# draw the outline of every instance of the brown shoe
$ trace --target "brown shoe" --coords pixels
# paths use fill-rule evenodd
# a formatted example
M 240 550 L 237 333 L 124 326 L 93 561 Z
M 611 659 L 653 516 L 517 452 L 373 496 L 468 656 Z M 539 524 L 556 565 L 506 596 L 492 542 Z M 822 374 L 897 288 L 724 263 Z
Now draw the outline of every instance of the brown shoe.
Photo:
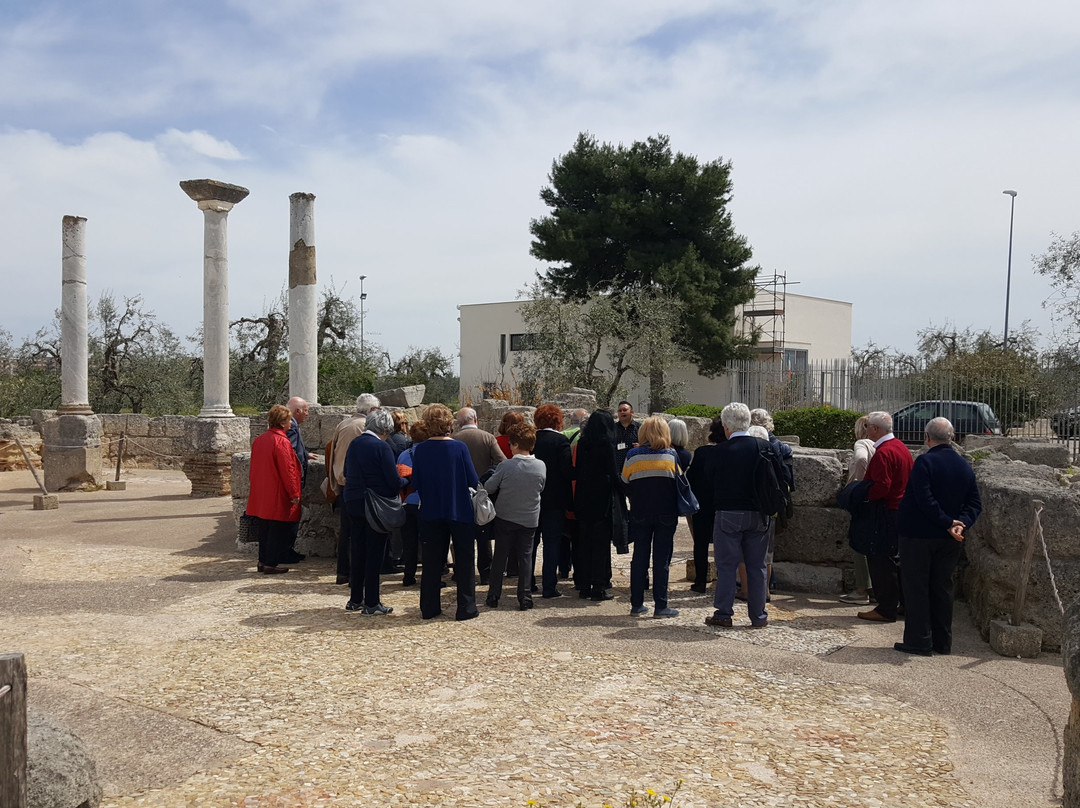
M 714 616 L 705 617 L 705 624 L 712 627 L 716 627 L 731 628 L 733 624 L 731 617 Z
M 858 618 L 874 622 L 891 623 L 895 623 L 897 619 L 887 617 L 879 612 L 875 609 L 857 613 Z
M 281 574 L 290 572 L 289 568 L 278 566 L 268 566 L 264 565 L 261 571 L 264 574 Z

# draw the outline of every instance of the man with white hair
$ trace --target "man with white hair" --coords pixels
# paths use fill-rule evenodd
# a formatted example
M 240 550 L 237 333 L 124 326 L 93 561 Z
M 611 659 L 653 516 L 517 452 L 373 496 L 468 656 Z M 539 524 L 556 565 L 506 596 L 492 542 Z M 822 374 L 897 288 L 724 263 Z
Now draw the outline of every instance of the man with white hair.
M 309 454 L 301 437 L 300 428 L 309 415 L 309 405 L 304 399 L 298 396 L 291 397 L 286 405 L 291 415 L 291 422 L 286 434 L 299 461 L 301 472 L 301 491 L 306 484 L 306 477 L 308 466 Z M 295 547 L 300 522 L 290 522 L 291 539 L 289 546 L 285 551 L 282 560 L 286 563 L 297 563 L 305 559 L 306 555 L 296 551 Z
M 333 506 L 338 510 L 340 524 L 337 548 L 337 572 L 336 583 L 340 585 L 349 584 L 350 575 L 349 538 L 351 530 L 350 517 L 339 498 L 345 487 L 344 463 L 347 451 L 353 439 L 364 433 L 366 426 L 367 415 L 380 407 L 380 399 L 369 393 L 363 393 L 356 398 L 356 412 L 348 418 L 342 420 L 335 429 L 331 440 L 329 453 L 330 467 L 328 471 L 328 486 L 338 497 Z
M 898 558 L 898 511 L 913 465 L 912 455 L 906 445 L 892 434 L 892 417 L 888 412 L 876 411 L 868 414 L 867 438 L 874 441 L 875 452 L 867 468 L 864 479 L 873 483 L 867 493 L 867 501 L 884 503 L 884 535 L 875 541 L 866 559 L 874 586 L 877 605 L 874 609 L 857 613 L 859 618 L 876 622 L 896 622 L 900 604 L 900 593 Z
M 455 431 L 453 437 L 467 446 L 477 476 L 483 484 L 489 471 L 507 458 L 491 433 L 479 428 L 476 411 L 470 407 L 463 407 L 455 415 Z M 475 531 L 477 569 L 481 585 L 488 585 L 492 560 L 493 523 L 486 525 L 477 525 Z
M 951 653 L 953 597 L 952 579 L 966 530 L 971 527 L 981 512 L 981 502 L 974 472 L 968 462 L 952 448 L 953 426 L 946 418 L 940 417 L 930 420 L 925 429 L 925 442 L 930 449 L 915 460 L 898 513 L 899 539 L 903 589 L 905 597 L 905 627 L 902 641 L 894 644 L 896 651 L 926 656 Z
M 768 622 L 766 609 L 767 581 L 766 561 L 771 517 L 762 515 L 755 486 L 755 474 L 758 462 L 774 462 L 774 473 L 780 478 L 779 463 L 767 441 L 748 434 L 750 423 L 750 410 L 745 404 L 736 402 L 727 405 L 721 412 L 721 419 L 727 440 L 717 445 L 713 452 L 714 457 L 706 472 L 706 481 L 713 492 L 713 501 L 716 512 L 713 531 L 714 553 L 717 577 L 714 599 L 714 614 L 704 620 L 708 626 L 732 628 L 736 585 L 736 572 L 741 558 L 745 561 L 747 577 L 747 609 L 753 628 L 765 628 Z

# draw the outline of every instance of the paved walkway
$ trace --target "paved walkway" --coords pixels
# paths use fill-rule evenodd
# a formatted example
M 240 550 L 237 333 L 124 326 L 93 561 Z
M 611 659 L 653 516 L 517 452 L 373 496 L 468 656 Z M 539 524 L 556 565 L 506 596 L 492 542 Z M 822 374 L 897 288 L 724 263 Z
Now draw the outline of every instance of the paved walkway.
M 31 704 L 69 723 L 87 742 L 98 759 L 106 806 L 229 806 L 256 807 L 395 805 L 522 806 L 531 798 L 546 806 L 617 804 L 631 786 L 669 793 L 675 780 L 686 781 L 678 798 L 682 806 L 1046 806 L 1059 804 L 1061 737 L 1070 702 L 1057 655 L 1026 661 L 1001 659 L 977 636 L 960 605 L 954 656 L 914 659 L 891 650 L 901 628 L 868 624 L 831 598 L 775 595 L 768 630 L 715 630 L 702 625 L 711 603 L 674 579 L 672 601 L 683 613 L 673 621 L 629 617 L 625 557 L 617 557 L 618 599 L 602 604 L 568 598 L 542 602 L 529 613 L 503 608 L 468 622 L 420 621 L 416 591 L 384 578 L 384 601 L 396 608 L 387 619 L 345 613 L 346 588 L 333 585 L 333 561 L 312 558 L 285 576 L 256 576 L 253 561 L 235 552 L 229 499 L 191 499 L 183 476 L 169 472 L 133 472 L 126 492 L 62 493 L 59 511 L 30 511 L 33 484 L 27 472 L 0 474 L 0 650 L 27 654 Z M 676 556 L 688 555 L 687 539 L 681 536 Z

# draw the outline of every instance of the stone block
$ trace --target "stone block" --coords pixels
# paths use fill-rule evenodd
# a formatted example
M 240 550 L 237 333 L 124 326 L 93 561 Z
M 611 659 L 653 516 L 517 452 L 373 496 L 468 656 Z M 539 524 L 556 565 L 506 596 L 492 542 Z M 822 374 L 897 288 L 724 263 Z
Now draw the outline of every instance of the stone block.
M 108 436 L 109 439 L 113 439 L 118 438 L 123 428 L 123 422 L 124 416 L 121 414 L 104 413 L 97 416 L 100 422 L 102 434 Z
M 1076 525 L 1080 524 L 1080 488 L 1064 485 L 1058 480 L 1058 473 L 1050 468 L 1019 463 L 992 463 L 982 462 L 975 465 L 983 511 L 971 532 L 976 533 L 1000 555 L 1010 558 L 1020 557 L 1034 518 L 1033 500 L 1042 500 L 1045 504 L 1040 520 L 1050 556 L 1055 559 L 1080 559 L 1080 544 L 1076 540 Z
M 1072 600 L 1066 609 L 1061 647 L 1064 664 L 1064 672 L 1067 684 L 1074 699 L 1074 706 L 1080 699 L 1080 598 Z
M 296 546 L 299 552 L 314 556 L 327 557 L 335 557 L 340 522 L 340 518 L 326 501 L 321 490 L 321 485 L 326 476 L 325 461 L 321 458 L 309 462 L 308 471 L 301 499 L 302 513 Z
M 696 565 L 694 559 L 691 558 L 686 560 L 686 576 L 684 580 L 691 581 L 696 581 Z M 708 561 L 707 582 L 712 582 L 716 580 L 716 568 L 714 563 Z
M 30 412 L 30 417 L 35 427 L 40 431 L 46 421 L 53 419 L 57 414 L 55 409 L 32 409 Z
M 793 454 L 792 465 L 795 489 L 792 496 L 792 501 L 795 506 L 836 506 L 836 494 L 842 488 L 844 479 L 842 464 L 833 456 L 810 454 L 801 449 Z
M 121 414 L 121 429 L 128 435 L 134 437 L 148 437 L 150 433 L 150 424 L 151 418 L 145 414 Z
M 101 423 L 97 415 L 61 415 L 44 423 L 44 447 L 43 464 L 46 489 L 50 491 L 73 490 L 81 488 L 94 488 L 100 485 L 103 457 Z
M 552 402 L 566 411 L 572 411 L 576 409 L 581 408 L 591 412 L 597 408 L 596 392 L 590 389 L 573 387 L 568 391 L 556 395 Z
M 167 415 L 161 417 L 164 424 L 164 433 L 166 437 L 173 438 L 184 438 L 186 435 L 186 425 L 189 420 L 193 420 L 194 416 L 183 416 Z
M 126 491 L 126 481 L 108 480 L 106 483 L 106 491 Z
M 966 453 L 980 453 L 988 449 L 995 453 L 1000 453 L 1014 460 L 1026 462 L 1035 465 L 1045 465 L 1057 468 L 1063 468 L 1071 464 L 1069 445 L 1049 438 L 1039 438 L 1031 436 L 986 436 L 969 434 L 965 436 L 962 446 Z
M 148 437 L 155 438 L 165 437 L 165 424 L 164 417 L 154 417 L 156 418 L 151 418 L 148 427 Z
M 426 390 L 426 385 L 413 385 L 379 391 L 374 394 L 383 406 L 403 407 L 414 407 L 422 404 Z
M 776 561 L 845 564 L 851 562 L 851 552 L 848 544 L 847 533 L 850 522 L 850 515 L 841 509 L 815 506 L 797 506 L 785 530 L 777 534 L 775 541 L 775 557 Z
M 231 453 L 250 449 L 250 425 L 246 418 L 240 417 L 231 418 L 192 418 L 185 423 L 185 439 L 188 451 L 192 453 Z
M 1003 620 L 995 620 L 990 622 L 989 633 L 990 647 L 1002 656 L 1022 658 L 1035 658 L 1039 655 L 1042 645 L 1043 633 L 1041 629 L 1026 623 L 1014 626 Z
M 55 494 L 35 494 L 33 497 L 33 510 L 49 510 L 58 509 L 59 505 L 59 497 Z
M 243 499 L 245 503 L 250 491 L 249 476 L 251 453 L 246 451 L 233 454 L 231 460 L 230 488 L 232 497 Z
M 93 759 L 81 740 L 67 728 L 40 712 L 29 708 L 27 715 L 27 782 L 26 786 L 27 808 L 98 808 L 102 798 L 102 790 Z
M 833 595 L 840 594 L 842 590 L 842 571 L 836 567 L 787 562 L 775 562 L 772 567 L 776 587 L 781 590 Z

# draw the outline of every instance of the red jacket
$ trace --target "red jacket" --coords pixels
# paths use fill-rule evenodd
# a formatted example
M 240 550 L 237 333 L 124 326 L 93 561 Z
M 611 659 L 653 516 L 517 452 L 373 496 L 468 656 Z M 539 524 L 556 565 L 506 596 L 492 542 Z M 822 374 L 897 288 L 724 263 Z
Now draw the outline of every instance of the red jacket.
M 879 445 L 867 468 L 864 479 L 873 483 L 867 494 L 867 500 L 885 500 L 886 508 L 890 510 L 898 509 L 906 487 L 913 465 L 913 459 L 910 451 L 900 439 L 892 438 Z
M 301 472 L 299 460 L 283 428 L 273 427 L 255 439 L 252 446 L 249 474 L 250 490 L 246 511 L 248 515 L 270 520 L 293 522 L 300 519 L 300 503 L 294 504 L 290 501 L 301 496 Z

